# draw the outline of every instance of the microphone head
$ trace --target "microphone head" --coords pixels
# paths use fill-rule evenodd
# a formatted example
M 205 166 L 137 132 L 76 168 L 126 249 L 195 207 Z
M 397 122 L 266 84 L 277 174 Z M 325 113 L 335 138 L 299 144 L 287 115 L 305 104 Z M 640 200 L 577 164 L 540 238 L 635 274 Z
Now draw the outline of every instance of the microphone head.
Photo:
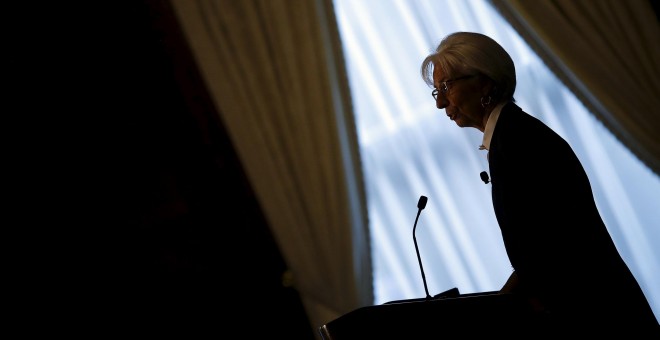
M 422 195 L 423 196 L 420 196 L 417 206 L 420 210 L 424 209 L 427 203 L 427 197 Z
M 480 174 L 481 179 L 484 183 L 488 184 L 489 182 L 489 177 L 486 171 L 482 171 Z

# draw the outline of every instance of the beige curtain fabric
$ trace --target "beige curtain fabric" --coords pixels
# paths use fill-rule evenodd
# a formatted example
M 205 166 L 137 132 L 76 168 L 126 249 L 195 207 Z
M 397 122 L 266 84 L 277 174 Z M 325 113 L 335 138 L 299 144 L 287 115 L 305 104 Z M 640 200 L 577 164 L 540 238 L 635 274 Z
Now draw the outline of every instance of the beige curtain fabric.
M 541 0 L 537 1 L 523 0 L 490 0 L 494 5 L 557 75 L 576 95 L 591 112 L 634 154 L 653 171 L 660 176 L 660 30 L 657 18 L 648 0 Z
M 314 329 L 354 309 L 373 304 L 372 276 L 365 197 L 359 160 L 357 141 L 342 53 L 331 0 L 171 0 L 207 85 L 233 142 L 286 261 Z

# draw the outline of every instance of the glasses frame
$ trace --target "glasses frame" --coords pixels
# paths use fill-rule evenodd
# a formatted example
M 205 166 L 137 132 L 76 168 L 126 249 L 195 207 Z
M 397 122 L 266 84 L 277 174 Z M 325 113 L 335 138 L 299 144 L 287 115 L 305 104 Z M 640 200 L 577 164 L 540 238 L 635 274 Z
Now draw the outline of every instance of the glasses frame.
M 440 87 L 439 89 L 437 88 L 432 91 L 432 96 L 436 101 L 438 97 L 438 93 L 442 93 L 444 95 L 448 93 L 449 91 L 449 85 L 460 80 L 462 80 L 474 77 L 476 75 L 467 75 L 459 77 L 440 82 Z

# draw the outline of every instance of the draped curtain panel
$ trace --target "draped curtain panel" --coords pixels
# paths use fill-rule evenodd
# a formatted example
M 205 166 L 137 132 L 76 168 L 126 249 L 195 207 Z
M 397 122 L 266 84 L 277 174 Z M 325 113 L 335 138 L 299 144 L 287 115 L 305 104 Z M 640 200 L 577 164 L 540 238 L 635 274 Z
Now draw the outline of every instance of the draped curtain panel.
M 649 1 L 645 0 L 620 1 L 616 0 L 588 1 L 563 0 L 543 1 L 508 0 L 490 0 L 493 4 L 558 76 L 605 126 L 644 163 L 655 173 L 660 175 L 660 114 L 660 28 L 657 17 Z
M 172 0 L 173 6 L 212 96 L 286 261 L 314 329 L 356 308 L 373 304 L 372 280 L 366 205 L 350 98 L 332 4 L 330 0 L 197 0 Z

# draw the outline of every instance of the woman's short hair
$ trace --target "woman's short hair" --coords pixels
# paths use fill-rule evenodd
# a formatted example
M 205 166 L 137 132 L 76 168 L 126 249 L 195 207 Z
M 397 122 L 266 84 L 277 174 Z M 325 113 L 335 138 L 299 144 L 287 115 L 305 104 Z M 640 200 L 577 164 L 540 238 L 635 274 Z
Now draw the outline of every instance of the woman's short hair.
M 491 38 L 483 34 L 472 32 L 456 32 L 446 36 L 437 47 L 435 51 L 424 59 L 421 66 L 421 74 L 423 79 L 429 86 L 433 86 L 433 67 L 440 67 L 450 79 L 456 74 L 464 75 L 471 74 L 482 74 L 495 82 L 495 91 L 490 94 L 496 101 L 513 100 L 516 84 L 515 66 L 510 56 L 503 47 Z

